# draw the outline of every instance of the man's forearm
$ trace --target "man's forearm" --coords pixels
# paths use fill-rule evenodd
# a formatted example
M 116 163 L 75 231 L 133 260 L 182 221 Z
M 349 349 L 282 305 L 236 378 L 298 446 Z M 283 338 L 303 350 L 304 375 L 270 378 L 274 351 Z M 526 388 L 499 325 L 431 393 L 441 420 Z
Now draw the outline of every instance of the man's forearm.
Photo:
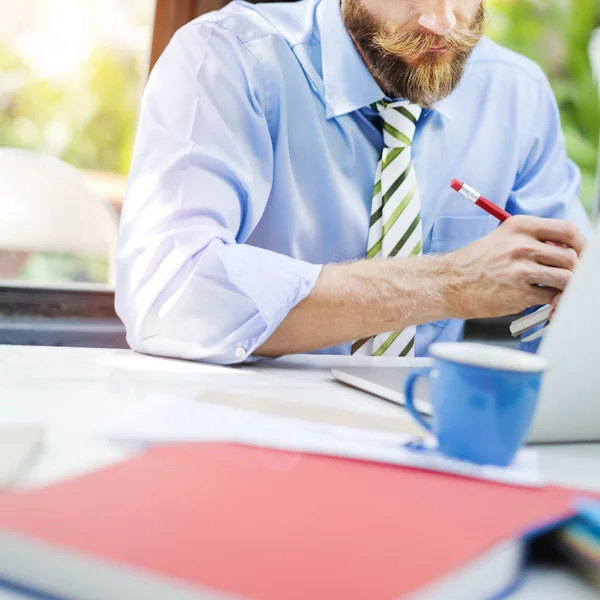
M 449 317 L 451 309 L 447 300 L 446 288 L 449 282 L 446 256 L 423 256 L 410 258 L 399 258 L 382 261 L 363 260 L 347 264 L 325 266 L 311 294 L 291 311 L 271 337 L 256 351 L 256 355 L 269 356 L 310 351 L 351 341 L 383 332 L 398 330 L 408 326 Z
M 293 309 L 272 336 L 255 354 L 267 356 L 311 351 L 389 331 L 396 331 L 408 326 L 446 318 L 471 318 L 492 317 L 516 313 L 535 305 L 554 302 L 569 282 L 587 241 L 574 224 L 565 221 L 514 216 L 486 236 L 451 254 L 380 260 L 363 260 L 350 264 L 325 266 L 311 294 Z

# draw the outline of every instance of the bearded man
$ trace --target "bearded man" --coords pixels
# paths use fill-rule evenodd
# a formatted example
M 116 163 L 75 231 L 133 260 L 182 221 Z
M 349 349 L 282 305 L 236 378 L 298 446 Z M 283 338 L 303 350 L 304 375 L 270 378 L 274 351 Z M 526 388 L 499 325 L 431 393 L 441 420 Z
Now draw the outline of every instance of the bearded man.
M 393 356 L 426 355 L 431 342 L 460 338 L 464 319 L 512 314 L 538 304 L 555 303 L 569 281 L 589 232 L 589 222 L 578 200 L 579 172 L 567 157 L 557 107 L 546 77 L 535 64 L 485 38 L 486 16 L 483 0 L 341 0 L 302 0 L 296 3 L 252 4 L 236 2 L 187 24 L 175 35 L 150 76 L 143 99 L 127 197 L 123 209 L 117 264 L 116 307 L 126 326 L 130 346 L 144 353 L 228 363 L 299 352 Z M 449 188 L 454 177 L 469 183 L 515 216 L 501 224 Z

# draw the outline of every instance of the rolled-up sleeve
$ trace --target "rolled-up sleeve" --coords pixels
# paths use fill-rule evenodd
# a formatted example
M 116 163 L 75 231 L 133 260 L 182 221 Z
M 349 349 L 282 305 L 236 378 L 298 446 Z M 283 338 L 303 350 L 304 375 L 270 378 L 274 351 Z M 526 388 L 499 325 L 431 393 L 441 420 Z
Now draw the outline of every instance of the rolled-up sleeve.
M 251 359 L 252 352 L 266 341 L 293 307 L 311 292 L 322 267 L 244 243 L 262 216 L 270 194 L 273 170 L 273 151 L 268 122 L 267 96 L 261 65 L 243 42 L 218 23 L 194 22 L 177 33 L 154 68 L 144 92 L 126 200 L 123 207 L 116 268 L 116 309 L 126 327 L 129 346 L 140 352 L 227 364 Z
M 559 110 L 553 92 L 546 77 L 540 69 L 537 87 L 537 97 L 532 99 L 528 116 L 529 134 L 525 139 L 525 144 L 522 150 L 521 166 L 511 194 L 507 203 L 507 210 L 514 214 L 526 214 L 549 218 L 565 219 L 574 222 L 587 237 L 592 233 L 590 221 L 579 199 L 581 176 L 578 168 L 567 156 L 564 136 L 562 132 Z

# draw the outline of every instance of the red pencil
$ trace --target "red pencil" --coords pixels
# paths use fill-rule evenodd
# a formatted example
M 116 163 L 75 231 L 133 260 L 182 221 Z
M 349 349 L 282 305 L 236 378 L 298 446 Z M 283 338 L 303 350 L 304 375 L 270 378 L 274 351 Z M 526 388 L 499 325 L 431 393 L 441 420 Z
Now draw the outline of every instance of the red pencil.
M 489 200 L 480 194 L 474 189 L 466 184 L 456 179 L 453 179 L 450 185 L 457 192 L 502 222 L 512 216 L 512 215 Z

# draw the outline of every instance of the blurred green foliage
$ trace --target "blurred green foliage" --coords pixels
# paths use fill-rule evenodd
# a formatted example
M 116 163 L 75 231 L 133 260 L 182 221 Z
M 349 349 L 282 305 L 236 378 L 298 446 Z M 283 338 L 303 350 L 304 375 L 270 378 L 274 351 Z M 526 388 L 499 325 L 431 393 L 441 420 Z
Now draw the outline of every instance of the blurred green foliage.
M 88 60 L 74 74 L 58 79 L 38 79 L 27 65 L 5 44 L 0 46 L 0 72 L 4 79 L 4 87 L 11 86 L 13 90 L 0 95 L 0 146 L 23 147 L 55 155 L 80 168 L 103 170 L 127 174 L 130 164 L 144 65 L 133 55 L 114 49 L 100 47 L 95 49 Z
M 8 93 L 0 93 L 0 145 L 25 147 L 56 155 L 78 167 L 112 171 L 127 175 L 133 144 L 137 111 L 145 68 L 144 60 L 114 48 L 96 48 L 87 62 L 73 74 L 61 80 L 39 80 L 10 47 L 0 45 L 0 77 L 8 75 L 14 89 Z M 584 179 L 581 197 L 589 208 L 593 195 L 600 124 L 600 106 L 597 87 L 593 80 L 588 55 L 588 46 L 592 30 L 600 25 L 600 0 L 487 0 L 491 18 L 489 33 L 492 38 L 539 63 L 550 78 L 560 107 L 569 154 L 582 170 Z
M 19 279 L 26 281 L 44 282 L 59 281 L 86 283 L 90 282 L 99 283 L 104 283 L 108 281 L 109 273 L 109 266 L 106 258 L 85 254 L 76 255 L 63 253 L 41 253 L 36 253 L 30 257 L 20 275 Z
M 588 48 L 592 32 L 600 26 L 600 0 L 489 0 L 490 26 L 488 33 L 496 41 L 534 60 L 544 69 L 552 84 L 559 106 L 569 155 L 578 165 L 582 172 L 581 198 L 588 211 L 592 210 L 595 194 L 595 176 L 597 165 L 598 142 L 600 134 L 600 103 L 597 83 L 593 80 Z
M 0 45 L 0 146 L 22 147 L 57 156 L 79 168 L 113 172 L 126 175 L 129 169 L 134 139 L 138 108 L 145 71 L 145 62 L 139 56 L 114 48 L 96 47 L 86 62 L 74 72 L 60 78 L 38 78 L 7 44 Z M 27 281 L 56 284 L 63 282 L 108 282 L 108 256 L 41 253 L 32 248 L 32 254 L 22 270 L 12 277 Z

